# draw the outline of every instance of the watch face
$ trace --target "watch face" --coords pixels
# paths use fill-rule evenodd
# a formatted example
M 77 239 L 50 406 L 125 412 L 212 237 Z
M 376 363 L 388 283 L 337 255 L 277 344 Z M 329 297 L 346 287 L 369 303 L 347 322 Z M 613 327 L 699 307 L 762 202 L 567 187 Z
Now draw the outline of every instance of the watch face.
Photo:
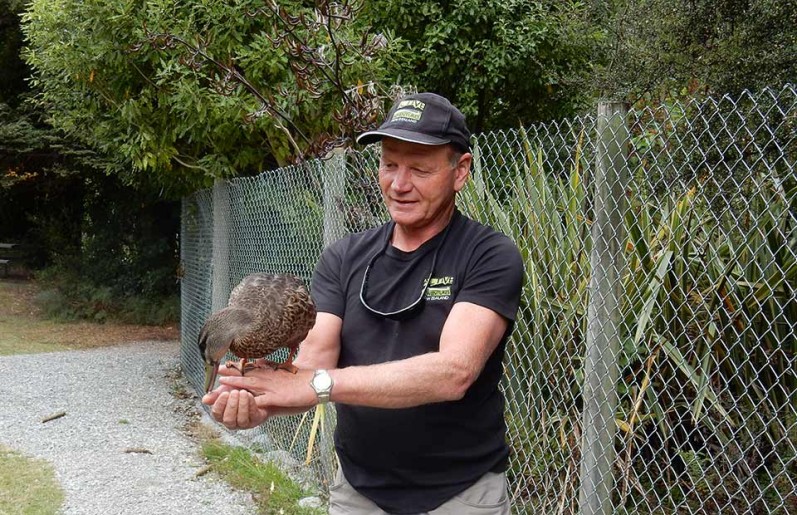
M 313 382 L 314 386 L 319 390 L 325 390 L 331 386 L 331 377 L 327 374 L 321 374 L 314 377 Z

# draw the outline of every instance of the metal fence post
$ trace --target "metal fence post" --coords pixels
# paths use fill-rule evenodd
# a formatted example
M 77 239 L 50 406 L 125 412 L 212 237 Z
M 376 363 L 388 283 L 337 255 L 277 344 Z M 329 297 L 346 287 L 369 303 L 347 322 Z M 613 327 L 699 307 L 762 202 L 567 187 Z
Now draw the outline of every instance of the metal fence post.
M 594 205 L 594 222 L 592 227 L 593 247 L 590 259 L 591 271 L 584 370 L 582 432 L 579 503 L 579 514 L 584 515 L 610 514 L 612 509 L 612 502 L 615 425 L 615 414 L 617 403 L 618 360 L 620 348 L 620 320 L 621 271 L 625 239 L 624 226 L 625 191 L 628 178 L 626 159 L 629 133 L 626 122 L 627 107 L 621 102 L 601 102 L 598 107 Z
M 214 184 L 213 191 L 213 240 L 211 270 L 212 291 L 211 300 L 211 310 L 216 311 L 226 306 L 231 289 L 230 284 L 229 247 L 230 229 L 229 225 L 230 213 L 230 205 L 229 186 L 226 180 L 217 179 Z
M 346 166 L 346 154 L 344 148 L 336 148 L 329 154 L 328 159 L 324 160 L 323 180 L 324 232 L 324 248 L 344 236 L 346 232 L 342 209 L 345 204 Z

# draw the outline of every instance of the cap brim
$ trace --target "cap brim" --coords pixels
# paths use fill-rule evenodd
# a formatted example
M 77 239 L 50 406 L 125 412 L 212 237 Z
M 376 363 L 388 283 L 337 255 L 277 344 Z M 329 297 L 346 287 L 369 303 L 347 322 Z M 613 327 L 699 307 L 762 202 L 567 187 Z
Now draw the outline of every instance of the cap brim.
M 365 145 L 377 142 L 386 137 L 391 137 L 403 141 L 425 145 L 435 146 L 444 145 L 452 142 L 447 139 L 438 138 L 424 134 L 412 131 L 400 129 L 385 129 L 365 132 L 357 137 L 357 143 Z

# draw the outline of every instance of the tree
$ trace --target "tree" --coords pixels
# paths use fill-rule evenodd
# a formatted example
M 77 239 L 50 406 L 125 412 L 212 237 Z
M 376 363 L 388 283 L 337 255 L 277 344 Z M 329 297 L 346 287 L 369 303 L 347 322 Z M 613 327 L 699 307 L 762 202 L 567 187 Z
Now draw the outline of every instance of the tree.
M 176 235 L 179 230 L 179 203 L 159 197 L 158 190 L 137 189 L 122 183 L 119 176 L 105 173 L 111 162 L 98 153 L 49 125 L 42 110 L 28 102 L 31 94 L 26 80 L 30 71 L 20 57 L 23 41 L 19 15 L 25 7 L 23 2 L 0 1 L 0 68 L 9 71 L 0 77 L 0 240 L 22 242 L 25 265 L 51 277 L 67 293 L 60 295 L 57 310 L 66 315 L 103 316 L 127 302 L 137 302 L 140 320 L 159 322 L 177 317 L 173 306 L 177 288 L 174 276 L 177 268 Z M 165 304 L 167 311 L 158 311 Z
M 589 74 L 591 48 L 602 33 L 588 24 L 587 11 L 580 2 L 566 1 L 533 2 L 526 0 L 464 0 L 440 2 L 425 0 L 374 0 L 366 4 L 366 13 L 374 25 L 394 31 L 406 47 L 408 56 L 404 62 L 402 82 L 414 84 L 420 89 L 435 91 L 452 99 L 465 113 L 473 131 L 513 127 L 538 120 L 548 120 L 572 113 L 585 97 L 578 88 L 582 82 L 581 77 Z
M 22 45 L 23 35 L 20 28 L 19 15 L 23 6 L 23 0 L 0 0 L 0 63 L 4 63 L 3 72 L 0 76 L 0 103 L 7 103 L 16 99 L 19 92 L 26 89 L 24 80 L 28 72 L 27 67 L 19 55 L 19 49 Z
M 387 52 L 387 37 L 370 35 L 344 3 L 305 7 L 302 2 L 263 3 L 255 0 L 188 2 L 149 0 L 144 2 L 88 0 L 82 2 L 33 0 L 23 20 L 30 46 L 25 58 L 33 68 L 39 103 L 49 114 L 53 125 L 114 160 L 112 170 L 130 181 L 150 181 L 161 185 L 174 195 L 212 184 L 213 178 L 252 174 L 298 159 L 320 146 L 318 142 L 340 137 L 341 98 L 368 90 L 367 83 L 380 84 L 389 67 L 381 56 Z M 338 73 L 334 79 L 316 83 L 306 67 Z M 353 40 L 369 52 L 344 52 L 354 47 Z
M 634 100 L 645 93 L 664 94 L 688 87 L 691 93 L 698 89 L 706 93 L 735 95 L 745 89 L 758 90 L 768 86 L 778 87 L 797 78 L 797 0 L 615 0 L 599 19 L 609 20 L 605 25 L 607 33 L 606 44 L 596 48 L 595 60 L 602 63 L 593 83 L 605 96 L 625 97 Z
M 4 71 L 0 78 L 0 240 L 26 241 L 30 250 L 29 261 L 36 266 L 47 261 L 49 247 L 66 250 L 79 248 L 81 207 L 82 188 L 80 179 L 73 170 L 78 161 L 84 157 L 77 148 L 72 148 L 41 120 L 41 113 L 24 103 L 29 94 L 26 82 L 29 70 L 19 54 L 24 42 L 19 16 L 24 8 L 24 2 L 13 0 L 2 0 L 0 4 L 0 65 Z

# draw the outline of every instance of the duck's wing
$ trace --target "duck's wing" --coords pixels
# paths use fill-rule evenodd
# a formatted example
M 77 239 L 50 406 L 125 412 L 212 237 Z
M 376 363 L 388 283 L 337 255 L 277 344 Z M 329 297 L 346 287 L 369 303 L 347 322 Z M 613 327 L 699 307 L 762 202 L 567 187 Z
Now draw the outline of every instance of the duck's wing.
M 308 291 L 301 279 L 289 274 L 276 274 L 256 273 L 245 277 L 233 290 L 230 296 L 229 305 L 254 311 L 257 320 L 256 327 L 260 338 L 270 341 L 272 346 L 294 346 L 301 342 L 315 322 L 316 310 Z
M 306 336 L 315 323 L 316 317 L 316 308 L 308 291 L 303 284 L 300 284 L 292 290 L 284 307 L 283 313 L 281 318 L 283 330 L 285 335 L 285 345 L 291 347 L 298 345 Z
M 261 273 L 256 273 L 244 277 L 241 281 L 232 291 L 230 295 L 228 304 L 229 306 L 255 310 L 259 311 L 270 306 L 274 306 L 280 302 L 280 292 L 285 289 L 276 275 Z
M 281 326 L 280 315 L 283 308 L 284 296 L 280 294 L 281 288 L 274 275 L 262 273 L 256 273 L 244 277 L 241 281 L 230 293 L 228 306 L 246 310 L 253 315 L 252 323 L 245 333 L 240 333 L 231 346 L 231 351 L 238 356 L 248 358 L 263 357 L 278 349 L 281 345 L 275 335 L 276 330 Z

